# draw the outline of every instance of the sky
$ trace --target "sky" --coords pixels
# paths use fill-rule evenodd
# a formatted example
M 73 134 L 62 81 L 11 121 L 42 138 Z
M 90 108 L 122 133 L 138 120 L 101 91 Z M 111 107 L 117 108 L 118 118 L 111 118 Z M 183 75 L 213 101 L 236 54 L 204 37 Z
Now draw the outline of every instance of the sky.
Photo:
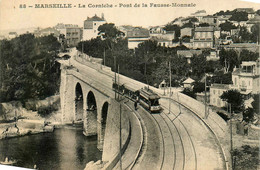
M 178 17 L 183 16 L 185 17 L 198 10 L 206 10 L 207 14 L 212 14 L 221 10 L 232 10 L 236 8 L 243 8 L 250 7 L 256 10 L 260 9 L 260 0 L 141 0 L 143 1 L 137 0 L 0 0 L 0 32 L 4 30 L 11 30 L 34 27 L 39 27 L 43 28 L 56 25 L 57 23 L 72 24 L 76 24 L 81 27 L 83 26 L 83 22 L 87 17 L 91 17 L 96 14 L 100 17 L 103 12 L 107 22 L 116 24 L 117 25 L 130 25 L 146 27 L 160 25 L 164 25 Z M 34 8 L 35 4 L 72 4 L 73 8 L 60 8 L 56 9 L 50 8 Z M 192 3 L 197 5 L 194 7 L 150 7 L 150 3 L 159 4 L 170 4 L 174 3 L 181 4 L 188 4 Z M 114 8 L 89 8 L 88 4 L 112 4 Z M 142 3 L 147 4 L 149 7 L 133 7 L 135 3 L 142 5 Z M 132 7 L 119 7 L 120 4 L 132 4 Z M 78 4 L 86 5 L 86 8 L 78 8 Z M 20 4 L 25 4 L 27 8 L 19 8 Z M 28 6 L 33 6 L 33 8 L 29 8 Z

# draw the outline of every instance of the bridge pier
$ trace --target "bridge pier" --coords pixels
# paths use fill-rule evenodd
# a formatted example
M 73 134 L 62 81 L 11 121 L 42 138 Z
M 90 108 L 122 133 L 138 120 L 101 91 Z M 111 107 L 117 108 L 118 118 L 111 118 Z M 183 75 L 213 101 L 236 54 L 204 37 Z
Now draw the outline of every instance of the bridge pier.
M 83 123 L 84 121 L 83 130 L 83 134 L 86 136 L 90 136 L 97 135 L 97 126 L 98 128 L 97 123 L 98 125 L 97 118 L 97 110 L 91 110 L 87 109 L 85 113 Z

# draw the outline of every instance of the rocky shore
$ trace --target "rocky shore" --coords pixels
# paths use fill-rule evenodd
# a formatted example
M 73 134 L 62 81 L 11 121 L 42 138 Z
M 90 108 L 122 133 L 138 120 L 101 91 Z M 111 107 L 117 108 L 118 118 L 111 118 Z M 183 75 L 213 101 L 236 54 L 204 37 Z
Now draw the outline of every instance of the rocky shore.
M 24 108 L 21 103 L 17 102 L 1 103 L 0 124 L 0 139 L 15 137 L 46 132 L 53 132 L 55 126 L 54 124 L 59 124 L 60 120 L 60 112 L 59 110 L 44 116 L 40 115 L 38 109 L 44 107 L 48 108 L 49 106 L 58 105 L 55 103 L 59 103 L 59 96 L 52 96 L 44 100 L 34 101 L 30 101 L 25 104 Z M 52 122 L 55 122 L 53 125 Z

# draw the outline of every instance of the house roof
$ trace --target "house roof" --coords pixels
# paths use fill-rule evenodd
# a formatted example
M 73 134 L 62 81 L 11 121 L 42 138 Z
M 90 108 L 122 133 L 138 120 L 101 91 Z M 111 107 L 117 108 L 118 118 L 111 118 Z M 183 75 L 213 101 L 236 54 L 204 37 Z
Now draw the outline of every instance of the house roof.
M 127 31 L 127 37 L 130 38 L 135 38 L 140 37 L 145 38 L 150 36 L 149 31 L 150 30 L 139 27 L 135 27 L 133 30 L 129 31 Z
M 229 89 L 229 84 L 217 84 L 215 83 L 211 85 L 210 88 L 224 89 Z
M 195 32 L 213 32 L 214 28 L 215 27 L 196 27 L 195 30 Z
M 241 12 L 254 13 L 254 12 L 253 8 L 236 8 L 237 13 L 238 12 Z
M 260 16 L 255 16 L 255 17 L 251 19 L 246 23 L 249 24 L 253 24 L 260 23 Z
M 172 42 L 172 40 L 162 37 L 154 36 L 153 37 L 152 35 L 151 40 L 154 40 L 158 42 Z
M 178 50 L 177 53 L 178 55 L 182 55 L 186 57 L 192 57 L 194 55 L 200 55 L 202 52 L 202 50 Z
M 90 18 L 88 16 L 87 20 L 84 21 L 106 21 L 104 19 L 99 17 L 96 15 Z
M 185 84 L 190 84 L 196 81 L 190 78 L 188 78 L 182 83 Z
M 257 47 L 257 44 L 253 43 L 233 43 L 229 45 L 226 46 L 228 47 L 230 47 L 233 48 L 231 47 L 236 48 L 253 48 Z

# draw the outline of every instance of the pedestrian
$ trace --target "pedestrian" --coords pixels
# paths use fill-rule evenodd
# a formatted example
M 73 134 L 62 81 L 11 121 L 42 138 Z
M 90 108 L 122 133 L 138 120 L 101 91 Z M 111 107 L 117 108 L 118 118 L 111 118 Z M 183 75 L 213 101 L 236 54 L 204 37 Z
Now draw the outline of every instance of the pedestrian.
M 137 101 L 135 101 L 134 104 L 135 110 L 137 110 Z

